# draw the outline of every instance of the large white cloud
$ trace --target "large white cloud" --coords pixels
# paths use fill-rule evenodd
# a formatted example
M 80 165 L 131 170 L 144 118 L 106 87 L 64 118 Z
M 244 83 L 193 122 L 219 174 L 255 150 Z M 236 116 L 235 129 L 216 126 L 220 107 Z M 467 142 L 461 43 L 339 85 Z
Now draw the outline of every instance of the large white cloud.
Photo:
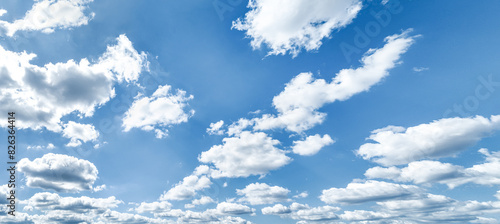
M 308 51 L 318 49 L 322 44 L 321 40 L 329 36 L 332 31 L 343 27 L 352 22 L 362 7 L 361 1 L 357 0 L 343 0 L 333 1 L 311 0 L 250 0 L 248 6 L 251 10 L 247 12 L 244 19 L 239 19 L 233 22 L 233 28 L 246 32 L 247 37 L 252 38 L 251 44 L 254 49 L 260 48 L 262 44 L 267 45 L 270 50 L 269 55 L 274 55 L 290 53 L 295 56 L 303 49 Z
M 490 119 L 479 116 L 468 118 L 448 118 L 437 120 L 427 124 L 422 124 L 408 128 L 391 126 L 381 129 L 374 130 L 369 138 L 377 143 L 367 143 L 363 145 L 357 150 L 357 154 L 368 160 L 369 159 L 384 166 L 399 165 L 427 158 L 437 158 L 455 155 L 457 153 L 466 149 L 485 137 L 489 136 L 492 132 L 500 127 L 500 116 L 491 116 Z
M 255 118 L 254 130 L 265 130 L 279 128 L 285 128 L 290 131 L 297 132 L 302 132 L 311 128 L 318 124 L 322 123 L 327 114 L 316 111 L 327 103 L 346 100 L 356 94 L 367 91 L 374 85 L 378 83 L 385 77 L 389 75 L 389 70 L 395 67 L 401 57 L 414 42 L 414 36 L 407 36 L 411 30 L 407 30 L 400 34 L 389 36 L 385 38 L 386 43 L 382 48 L 370 50 L 361 60 L 362 64 L 361 67 L 354 69 L 343 69 L 329 82 L 323 79 L 317 79 L 313 78 L 311 73 L 301 73 L 290 81 L 282 92 L 273 98 L 273 105 L 278 110 L 278 115 L 265 114 L 260 118 Z
M 334 142 L 329 135 L 326 134 L 322 137 L 318 134 L 310 136 L 308 136 L 305 140 L 301 141 L 293 141 L 294 145 L 292 148 L 293 152 L 300 155 L 307 156 L 315 155 L 317 153 L 324 147 L 333 144 Z
M 414 196 L 421 192 L 421 189 L 416 186 L 408 185 L 403 185 L 378 181 L 369 180 L 361 183 L 349 183 L 346 188 L 332 188 L 324 190 L 319 198 L 326 203 L 338 203 L 353 204 L 374 201 L 381 201 L 398 198 L 402 198 Z
M 157 90 L 153 93 L 151 97 L 140 96 L 139 98 L 134 101 L 132 105 L 126 113 L 123 122 L 124 131 L 128 131 L 134 128 L 140 128 L 147 131 L 154 130 L 157 138 L 161 138 L 167 135 L 167 127 L 174 124 L 179 124 L 185 122 L 187 122 L 188 118 L 194 114 L 194 110 L 184 111 L 188 101 L 194 98 L 192 95 L 186 97 L 186 92 L 182 90 L 178 90 L 175 94 L 171 93 L 171 86 L 167 85 L 159 86 Z
M 104 104 L 116 95 L 112 85 L 123 77 L 135 77 L 127 80 L 133 81 L 145 67 L 145 53 L 139 53 L 133 48 L 129 39 L 124 35 L 120 35 L 117 39 L 117 45 L 109 46 L 107 51 L 95 62 L 91 63 L 87 59 L 83 59 L 78 62 L 71 60 L 54 64 L 50 63 L 41 66 L 35 65 L 30 62 L 37 55 L 24 52 L 19 53 L 7 50 L 0 46 L 0 77 L 3 81 L 0 85 L 0 103 L 3 109 L 18 112 L 15 117 L 23 122 L 17 123 L 15 127 L 36 129 L 45 128 L 51 131 L 58 132 L 63 130 L 61 118 L 71 113 L 75 113 L 87 117 L 92 116 L 97 107 Z M 124 62 L 128 63 L 128 67 L 120 67 Z M 0 118 L 6 118 L 6 113 L 1 113 Z
M 98 171 L 94 164 L 86 160 L 80 159 L 71 156 L 49 153 L 32 161 L 26 158 L 19 161 L 18 166 L 19 171 L 25 174 L 28 187 L 47 189 L 54 190 L 60 192 L 77 192 L 87 190 L 92 190 L 92 186 L 97 178 Z
M 208 151 L 202 152 L 198 159 L 204 163 L 211 163 L 217 168 L 212 171 L 212 177 L 216 178 L 223 177 L 247 177 L 251 175 L 265 175 L 271 170 L 277 169 L 291 162 L 291 158 L 287 157 L 284 151 L 274 147 L 280 142 L 267 136 L 267 134 L 261 132 L 253 133 L 244 130 L 239 136 L 223 139 L 224 144 L 211 147 Z
M 40 30 L 45 33 L 49 33 L 54 32 L 55 29 L 66 29 L 80 26 L 88 24 L 88 21 L 93 18 L 94 14 L 87 12 L 88 6 L 94 0 L 37 0 L 29 11 L 28 10 L 23 18 L 16 20 L 11 23 L 0 20 L 0 28 L 3 28 L 8 36 L 13 36 L 16 32 L 25 30 L 30 31 L 36 31 Z M 4 10 L 0 15 L 0 16 L 8 11 Z
M 239 201 L 243 202 L 247 202 L 252 205 L 269 204 L 273 204 L 277 202 L 286 201 L 288 200 L 288 193 L 291 192 L 287 189 L 279 186 L 270 186 L 264 183 L 253 183 L 248 185 L 243 189 L 236 189 L 237 194 L 243 196 Z
M 381 167 L 375 167 L 368 169 L 365 173 L 366 177 L 374 179 L 389 179 L 402 182 L 412 182 L 416 184 L 435 183 L 440 183 L 448 185 L 448 187 L 453 188 L 466 183 L 473 183 L 485 185 L 500 185 L 500 173 L 496 171 L 500 170 L 500 152 L 491 153 L 486 149 L 480 149 L 479 152 L 486 156 L 486 161 L 468 168 L 448 163 L 444 163 L 437 161 L 430 161 L 426 160 L 413 162 L 409 163 L 407 167 L 402 168 L 392 167 L 385 168 Z

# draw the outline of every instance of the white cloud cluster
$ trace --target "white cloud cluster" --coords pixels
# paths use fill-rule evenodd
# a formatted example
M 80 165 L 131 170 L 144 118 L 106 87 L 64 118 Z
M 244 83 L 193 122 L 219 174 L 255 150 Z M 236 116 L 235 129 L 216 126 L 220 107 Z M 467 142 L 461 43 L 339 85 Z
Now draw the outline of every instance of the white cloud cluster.
M 43 150 L 45 149 L 50 150 L 55 148 L 54 144 L 50 143 L 49 142 L 46 146 L 40 145 L 31 145 L 27 146 L 27 150 Z
M 72 197 L 62 197 L 55 193 L 41 192 L 43 193 L 37 193 L 29 199 L 27 203 L 28 209 L 37 209 L 41 211 L 54 211 L 58 210 L 63 211 L 69 211 L 77 213 L 103 212 L 111 208 L 116 208 L 120 204 L 124 202 L 118 200 L 114 197 L 104 198 L 91 198 L 84 196 L 78 198 Z
M 247 224 L 251 223 L 239 217 L 234 217 L 231 215 L 254 215 L 256 210 L 247 206 L 235 203 L 227 202 L 221 202 L 213 209 L 208 209 L 201 212 L 197 212 L 188 210 L 174 209 L 164 212 L 158 213 L 154 213 L 155 217 L 177 218 L 176 223 L 232 223 Z
M 185 207 L 186 208 L 193 208 L 197 206 L 198 205 L 204 205 L 212 203 L 216 203 L 215 202 L 211 197 L 207 196 L 202 196 L 202 197 L 198 199 L 194 199 L 190 204 L 186 204 Z
M 407 30 L 400 34 L 389 36 L 385 38 L 386 43 L 381 49 L 371 49 L 361 60 L 362 66 L 355 69 L 343 69 L 329 82 L 323 79 L 317 79 L 313 78 L 311 73 L 301 73 L 290 81 L 282 92 L 273 98 L 273 105 L 278 110 L 278 115 L 265 114 L 260 118 L 255 118 L 254 130 L 266 130 L 280 128 L 286 128 L 287 130 L 300 133 L 313 127 L 318 124 L 322 123 L 327 114 L 318 111 L 324 104 L 346 100 L 356 94 L 367 91 L 374 85 L 378 83 L 385 77 L 389 75 L 388 71 L 393 68 L 399 61 L 402 56 L 414 42 L 414 36 L 407 36 L 411 30 Z
M 193 174 L 186 177 L 172 188 L 166 192 L 161 195 L 160 200 L 187 200 L 193 198 L 198 193 L 196 192 L 209 187 L 212 183 L 210 179 L 207 175 L 209 171 L 208 167 L 203 165 L 198 167 L 193 173 Z
M 333 203 L 354 204 L 375 201 L 382 201 L 391 199 L 411 197 L 420 193 L 421 189 L 416 186 L 395 184 L 386 182 L 370 180 L 360 183 L 356 183 L 356 182 L 348 184 L 346 188 L 331 188 L 323 191 L 320 197 L 321 201 L 331 204 Z
M 208 134 L 213 135 L 223 135 L 224 133 L 223 129 L 222 131 L 221 129 L 224 124 L 224 122 L 225 121 L 221 120 L 215 123 L 211 123 L 209 128 L 206 130 Z
M 251 175 L 265 175 L 271 170 L 277 169 L 291 162 L 291 158 L 287 157 L 284 151 L 274 147 L 280 142 L 269 137 L 265 133 L 259 132 L 255 133 L 244 131 L 239 136 L 223 139 L 224 144 L 211 147 L 208 151 L 202 152 L 198 159 L 204 163 L 211 163 L 217 168 L 213 170 L 211 176 L 215 178 L 226 177 L 247 177 Z
M 305 140 L 301 141 L 293 141 L 294 145 L 292 148 L 293 152 L 296 154 L 304 156 L 311 156 L 316 154 L 324 147 L 332 144 L 335 142 L 330 136 L 326 134 L 322 137 L 318 134 L 310 136 L 308 136 Z
M 85 142 L 92 141 L 96 141 L 99 136 L 99 132 L 95 130 L 95 126 L 88 124 L 82 124 L 71 121 L 67 122 L 69 123 L 63 125 L 63 137 L 70 138 L 70 142 L 65 146 L 72 147 L 76 147 L 81 145 L 83 140 L 84 143 Z
M 242 202 L 247 202 L 251 204 L 251 205 L 272 204 L 279 202 L 286 201 L 288 200 L 288 193 L 291 192 L 287 189 L 279 186 L 270 186 L 264 183 L 253 183 L 248 185 L 243 189 L 237 189 L 236 191 L 238 195 L 243 196 L 239 201 Z
M 135 209 L 136 212 L 141 213 L 147 213 L 145 212 L 154 213 L 158 213 L 165 212 L 170 210 L 172 206 L 172 204 L 167 201 L 157 201 L 151 203 L 143 202 L 136 208 Z
M 23 122 L 17 124 L 17 128 L 27 128 L 36 129 L 45 128 L 51 131 L 58 132 L 63 131 L 62 117 L 74 112 L 87 117 L 92 116 L 97 107 L 104 104 L 115 96 L 113 85 L 120 77 L 129 76 L 137 77 L 144 67 L 144 58 L 132 46 L 130 40 L 124 35 L 120 35 L 117 39 L 117 44 L 109 47 L 107 51 L 94 64 L 85 59 L 76 62 L 71 60 L 54 64 L 50 63 L 40 66 L 29 63 L 37 55 L 24 52 L 18 53 L 7 50 L 0 46 L 0 77 L 3 81 L 0 85 L 0 102 L 6 110 L 21 111 L 16 117 Z M 130 66 L 117 69 L 115 67 L 121 65 L 123 60 L 127 61 Z M 1 113 L 0 118 L 6 118 L 6 113 Z M 128 70 L 132 66 L 134 70 Z M 119 55 L 121 57 L 113 57 Z
M 29 11 L 27 11 L 24 17 L 10 23 L 6 21 L 0 20 L 0 28 L 3 28 L 8 36 L 13 36 L 18 31 L 41 31 L 45 33 L 52 33 L 56 29 L 66 29 L 89 24 L 87 22 L 94 17 L 94 13 L 88 13 L 88 4 L 94 1 L 92 0 L 37 0 Z M 0 16 L 8 12 L 5 10 L 0 10 Z
M 451 188 L 468 183 L 473 183 L 485 185 L 500 185 L 500 173 L 496 171 L 500 170 L 500 152 L 491 153 L 486 149 L 480 149 L 479 152 L 486 156 L 486 162 L 466 168 L 448 163 L 444 163 L 437 161 L 428 161 L 430 160 L 418 161 L 409 163 L 407 167 L 402 168 L 392 167 L 385 168 L 381 167 L 374 167 L 367 170 L 365 174 L 366 177 L 374 179 L 389 179 L 402 182 L 412 182 L 416 184 L 437 183 L 447 184 Z
M 126 132 L 134 128 L 141 128 L 142 130 L 149 131 L 154 130 L 157 138 L 164 138 L 167 134 L 167 127 L 174 124 L 179 124 L 185 122 L 187 122 L 188 118 L 194 114 L 194 109 L 186 113 L 185 108 L 187 105 L 187 101 L 193 99 L 192 95 L 186 97 L 186 92 L 178 89 L 176 94 L 171 94 L 171 86 L 167 85 L 163 86 L 159 86 L 157 90 L 149 97 L 141 96 L 134 101 L 132 105 L 126 113 L 123 122 L 124 131 Z
M 94 183 L 97 178 L 98 171 L 94 164 L 86 160 L 80 159 L 71 156 L 49 153 L 32 161 L 26 158 L 19 161 L 18 166 L 19 171 L 25 174 L 28 187 L 47 189 L 54 190 L 60 192 L 77 192 L 87 190 L 91 190 Z
M 250 0 L 248 6 L 251 9 L 246 14 L 244 19 L 239 19 L 233 22 L 232 28 L 242 31 L 246 31 L 246 35 L 252 39 L 251 44 L 254 49 L 260 48 L 262 44 L 267 45 L 270 50 L 269 55 L 276 55 L 290 53 L 295 57 L 303 49 L 308 51 L 313 50 L 317 50 L 321 45 L 323 39 L 329 37 L 331 32 L 336 29 L 339 29 L 351 23 L 361 9 L 363 4 L 358 0 L 321 1 L 323 0 Z
M 479 116 L 468 118 L 446 118 L 434 121 L 427 124 L 422 124 L 409 128 L 390 126 L 380 129 L 374 130 L 369 138 L 377 143 L 367 143 L 363 145 L 357 150 L 357 154 L 361 156 L 366 160 L 370 159 L 377 163 L 386 166 L 405 164 L 410 162 L 428 158 L 439 158 L 453 155 L 468 148 L 483 138 L 488 136 L 494 131 L 500 128 L 500 116 L 496 115 L 489 119 Z
M 336 207 L 328 206 L 311 207 L 306 204 L 301 204 L 294 202 L 289 206 L 285 206 L 281 204 L 277 204 L 271 207 L 266 207 L 261 210 L 264 215 L 278 215 L 284 218 L 291 218 L 295 220 L 310 221 L 323 221 L 327 222 L 329 221 L 338 219 L 336 212 L 340 211 L 340 208 Z

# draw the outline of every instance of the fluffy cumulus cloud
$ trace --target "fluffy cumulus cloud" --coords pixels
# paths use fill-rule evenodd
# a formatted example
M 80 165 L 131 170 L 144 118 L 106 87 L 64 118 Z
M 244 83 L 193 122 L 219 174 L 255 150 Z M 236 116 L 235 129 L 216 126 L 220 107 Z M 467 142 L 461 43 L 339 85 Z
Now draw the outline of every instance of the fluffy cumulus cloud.
M 346 188 L 332 188 L 324 190 L 319 198 L 326 203 L 335 203 L 354 204 L 375 201 L 381 201 L 398 198 L 410 197 L 419 194 L 422 190 L 416 186 L 397 184 L 370 180 L 362 183 L 349 183 Z
M 95 62 L 91 63 L 87 59 L 83 59 L 78 62 L 71 60 L 54 64 L 50 63 L 40 66 L 29 63 L 37 55 L 24 52 L 14 52 L 7 50 L 0 46 L 0 77 L 3 81 L 0 85 L 0 102 L 5 110 L 18 111 L 24 112 L 15 116 L 23 122 L 17 124 L 17 128 L 25 128 L 38 129 L 43 128 L 60 133 L 63 129 L 61 118 L 71 113 L 75 113 L 88 117 L 92 116 L 97 107 L 104 104 L 116 95 L 113 86 L 121 77 L 130 76 L 137 77 L 144 67 L 145 59 L 133 48 L 129 39 L 124 35 L 120 35 L 115 45 L 108 47 L 108 51 Z M 116 67 L 122 64 L 125 59 L 130 67 Z M 0 118 L 6 118 L 6 113 L 1 113 Z M 128 70 L 131 66 L 134 70 Z
M 198 193 L 196 192 L 209 187 L 212 183 L 210 178 L 205 175 L 209 173 L 209 168 L 203 165 L 198 167 L 193 173 L 193 174 L 186 177 L 172 188 L 164 193 L 160 198 L 160 200 L 185 200 L 192 199 Z
M 293 0 L 289 1 L 281 0 L 277 1 L 269 0 L 250 0 L 248 6 L 249 10 L 243 19 L 239 19 L 233 22 L 232 28 L 246 32 L 247 36 L 252 39 L 251 44 L 254 49 L 259 48 L 264 44 L 270 49 L 269 55 L 276 55 L 289 53 L 296 57 L 303 48 L 308 51 L 318 49 L 321 45 L 324 38 L 329 37 L 332 31 L 343 27 L 352 22 L 362 7 L 361 1 L 357 0 L 324 1 L 318 0 Z
M 83 143 L 81 142 L 96 141 L 99 135 L 99 132 L 95 130 L 95 126 L 88 124 L 82 124 L 71 121 L 70 120 L 67 124 L 63 125 L 64 129 L 63 130 L 63 136 L 67 138 L 70 138 L 70 142 L 66 146 L 73 147 L 79 146 Z
M 412 182 L 416 184 L 435 183 L 440 183 L 448 185 L 448 187 L 453 188 L 466 183 L 473 183 L 485 185 L 500 185 L 500 174 L 496 171 L 500 169 L 500 152 L 495 152 L 491 153 L 486 149 L 481 149 L 478 151 L 486 157 L 486 162 L 466 168 L 448 163 L 444 163 L 437 161 L 431 161 L 427 160 L 412 162 L 408 164 L 408 166 L 403 168 L 391 167 L 386 168 L 382 167 L 375 167 L 368 169 L 365 173 L 366 177 L 374 179 L 389 179 L 402 182 Z
M 367 91 L 374 85 L 378 83 L 385 77 L 389 75 L 389 70 L 395 67 L 401 57 L 414 42 L 415 36 L 407 36 L 411 30 L 406 30 L 401 34 L 393 35 L 385 38 L 386 44 L 380 49 L 371 50 L 361 59 L 362 65 L 358 68 L 343 69 L 329 82 L 323 79 L 317 79 L 313 78 L 311 73 L 301 73 L 290 81 L 282 92 L 273 98 L 273 105 L 278 110 L 278 115 L 265 114 L 260 118 L 254 118 L 255 124 L 254 129 L 259 130 L 265 130 L 279 128 L 285 128 L 290 131 L 297 132 L 302 132 L 311 128 L 318 124 L 322 123 L 327 114 L 316 111 L 327 103 L 346 100 L 356 94 Z
M 294 145 L 292 149 L 294 153 L 299 155 L 308 156 L 314 155 L 320 151 L 323 147 L 333 144 L 334 142 L 329 135 L 326 134 L 322 137 L 318 134 L 312 136 L 308 136 L 305 140 L 301 141 L 293 141 Z
M 247 186 L 243 189 L 236 189 L 237 194 L 243 196 L 239 201 L 243 202 L 247 202 L 253 205 L 269 204 L 273 204 L 277 202 L 286 201 L 288 200 L 288 193 L 291 192 L 287 189 L 279 186 L 270 186 L 264 183 L 252 183 Z
M 32 161 L 26 158 L 19 161 L 18 166 L 19 171 L 25 175 L 28 187 L 47 189 L 54 190 L 60 192 L 77 192 L 87 190 L 91 190 L 94 183 L 97 178 L 98 171 L 94 164 L 86 160 L 80 159 L 71 156 L 49 153 Z
M 211 174 L 213 178 L 228 177 L 247 177 L 251 175 L 265 175 L 271 170 L 277 169 L 291 162 L 291 158 L 287 157 L 284 151 L 275 147 L 280 141 L 268 137 L 266 133 L 259 132 L 255 133 L 244 131 L 239 136 L 223 139 L 224 144 L 211 147 L 208 151 L 202 152 L 198 159 L 204 163 L 212 163 L 215 167 Z
M 88 21 L 92 19 L 95 14 L 88 12 L 88 4 L 94 1 L 92 0 L 37 0 L 29 11 L 27 11 L 23 18 L 11 22 L 0 20 L 0 26 L 8 36 L 12 36 L 19 31 L 41 31 L 45 33 L 49 33 L 54 32 L 55 29 L 66 29 L 80 26 L 88 24 Z M 0 16 L 8 12 L 3 9 L 0 13 Z
M 167 85 L 159 86 L 157 90 L 153 93 L 151 97 L 140 96 L 134 101 L 132 105 L 126 113 L 123 122 L 124 131 L 128 131 L 134 128 L 139 128 L 146 131 L 154 130 L 157 138 L 164 138 L 167 134 L 167 128 L 172 125 L 187 122 L 188 118 L 194 114 L 194 110 L 186 111 L 187 101 L 193 99 L 192 95 L 187 96 L 185 91 L 181 90 L 177 90 L 175 94 L 172 93 L 171 86 Z
M 451 156 L 470 147 L 483 138 L 487 137 L 494 131 L 500 128 L 500 116 L 496 115 L 489 119 L 479 116 L 467 118 L 448 118 L 437 120 L 427 124 L 422 124 L 409 128 L 390 126 L 380 129 L 374 130 L 369 138 L 376 143 L 367 143 L 363 145 L 357 150 L 357 154 L 368 160 L 370 159 L 375 162 L 385 166 L 398 165 L 427 158 L 437 158 Z

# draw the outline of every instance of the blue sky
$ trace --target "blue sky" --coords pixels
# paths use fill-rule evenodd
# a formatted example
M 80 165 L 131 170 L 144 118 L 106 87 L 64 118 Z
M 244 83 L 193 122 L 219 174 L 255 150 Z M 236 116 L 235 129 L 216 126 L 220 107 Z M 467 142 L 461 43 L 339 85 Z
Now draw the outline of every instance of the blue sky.
M 0 219 L 2 223 L 437 223 L 498 223 L 500 210 L 499 94 L 500 28 L 499 1 L 401 1 L 325 0 L 181 1 L 19 0 L 0 2 L 0 98 L 3 138 L 7 138 L 7 111 L 16 112 L 17 200 L 16 217 L 11 217 L 3 205 Z M 0 198 L 8 198 L 7 172 L 1 172 Z

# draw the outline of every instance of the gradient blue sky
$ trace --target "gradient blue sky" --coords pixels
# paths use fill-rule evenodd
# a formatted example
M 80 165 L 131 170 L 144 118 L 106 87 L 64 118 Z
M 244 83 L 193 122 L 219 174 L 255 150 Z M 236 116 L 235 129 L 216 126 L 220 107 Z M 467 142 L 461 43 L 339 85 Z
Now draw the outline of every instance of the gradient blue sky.
M 216 1 L 19 0 L 0 2 L 0 58 L 0 77 L 7 81 L 0 85 L 2 138 L 7 138 L 6 112 L 13 109 L 18 116 L 17 153 L 19 160 L 17 180 L 18 214 L 14 219 L 2 211 L 0 219 L 4 223 L 364 223 L 498 223 L 500 219 L 500 155 L 499 151 L 500 63 L 500 1 L 422 1 L 304 0 L 284 1 L 254 0 L 254 8 L 246 1 Z M 125 121 L 141 100 L 154 100 L 155 95 L 172 103 L 153 110 L 136 109 L 135 116 L 145 114 L 151 122 L 149 127 L 135 119 Z M 314 119 L 313 113 L 324 113 L 324 119 L 298 131 L 285 128 L 290 123 Z M 272 125 L 272 119 L 303 108 L 310 113 L 294 120 L 283 117 L 281 125 Z M 64 70 L 71 59 L 77 62 L 86 58 L 95 70 Z M 252 123 L 243 133 L 229 134 L 227 128 L 242 118 Z M 37 54 L 26 64 L 7 62 L 14 52 Z M 363 45 L 356 44 L 360 35 L 375 24 L 376 28 Z M 303 142 L 312 155 L 306 156 L 293 151 L 298 142 Z M 291 88 L 293 79 L 309 73 L 311 80 Z M 219 134 L 209 134 L 207 128 L 219 121 L 224 122 Z M 275 54 L 272 44 L 283 44 L 278 39 L 295 47 L 281 47 L 283 54 Z M 381 24 L 373 14 L 382 12 L 390 16 L 386 24 Z M 327 30 L 310 49 L 305 48 L 321 30 Z M 337 84 L 346 88 L 328 84 L 342 71 L 346 72 Z M 368 139 L 381 128 L 382 140 Z M 108 85 L 101 96 L 96 87 L 104 82 Z M 309 89 L 311 82 L 321 79 L 327 82 Z M 210 203 L 188 206 L 202 197 Z M 99 77 L 106 81 L 84 82 L 88 77 Z M 342 46 L 357 48 L 352 54 L 346 54 Z M 258 38 L 264 38 L 260 48 L 251 45 Z M 105 97 L 110 98 L 85 104 L 87 99 Z M 166 136 L 158 136 L 149 128 L 167 132 Z M 391 56 L 376 54 L 385 50 L 397 53 Z M 269 128 L 258 129 L 259 120 L 267 123 Z M 305 144 L 308 136 L 324 137 L 322 142 L 316 138 Z M 309 35 L 291 33 L 308 28 Z M 170 92 L 163 96 L 159 90 L 169 86 Z M 93 114 L 83 115 L 83 109 L 94 109 Z M 71 8 L 83 16 L 74 14 L 64 16 Z M 7 172 L 1 172 L 0 179 L 7 180 Z M 283 112 L 275 104 L 284 101 Z M 43 204 L 44 200 L 53 200 L 54 205 Z M 194 174 L 197 167 L 208 170 Z M 62 70 L 51 70 L 58 63 Z M 0 195 L 6 195 L 4 184 Z M 35 15 L 28 19 L 29 10 Z M 238 28 L 238 19 L 244 24 Z

